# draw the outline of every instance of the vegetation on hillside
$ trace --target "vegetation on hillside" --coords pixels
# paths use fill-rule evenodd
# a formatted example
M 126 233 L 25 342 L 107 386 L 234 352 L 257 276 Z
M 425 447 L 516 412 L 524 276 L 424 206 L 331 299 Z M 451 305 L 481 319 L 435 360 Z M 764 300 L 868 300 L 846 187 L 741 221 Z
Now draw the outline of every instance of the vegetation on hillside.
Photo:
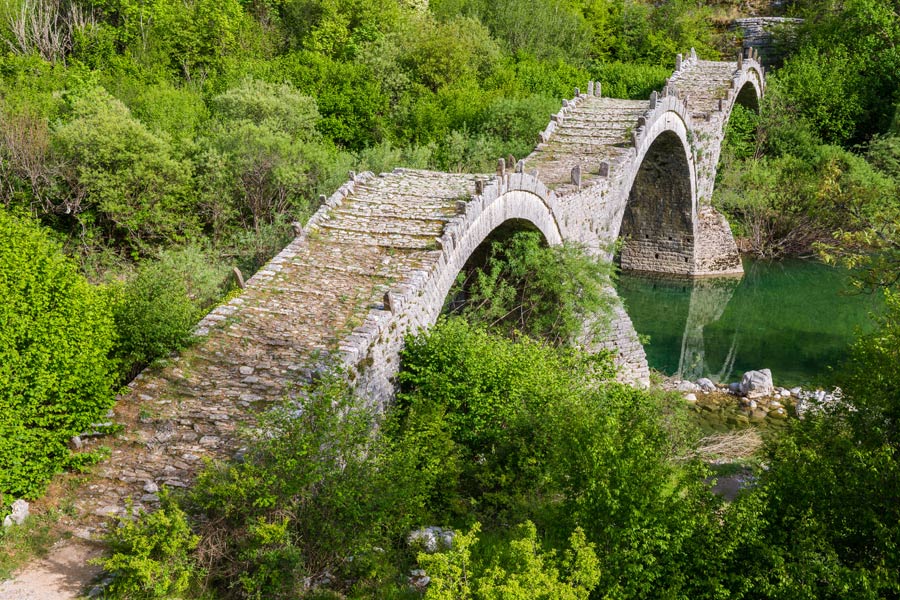
M 476 171 L 489 169 L 497 156 L 524 156 L 560 99 L 591 78 L 602 81 L 606 95 L 643 98 L 669 75 L 674 53 L 692 47 L 712 59 L 725 44 L 709 17 L 732 7 L 681 0 L 653 3 L 636 0 L 375 0 L 101 0 L 3 0 L 0 14 L 0 509 L 16 496 L 39 496 L 52 474 L 95 458 L 69 452 L 68 439 L 103 419 L 116 387 L 150 362 L 187 343 L 193 322 L 228 291 L 231 266 L 251 272 L 284 245 L 292 221 L 303 221 L 352 169 L 385 170 L 397 165 Z M 376 415 L 357 403 L 339 377 L 325 377 L 264 417 L 242 461 L 210 464 L 193 489 L 180 496 L 163 496 L 160 510 L 111 530 L 110 595 L 123 598 L 879 598 L 900 596 L 900 469 L 897 430 L 900 300 L 892 292 L 878 332 L 858 342 L 842 377 L 845 405 L 794 423 L 768 445 L 757 483 L 729 504 L 710 493 L 705 465 L 684 458 L 698 437 L 677 400 L 614 384 L 607 356 L 587 356 L 569 345 L 581 318 L 603 307 L 603 269 L 574 248 L 544 249 L 535 235 L 523 235 L 493 249 L 453 296 L 461 310 L 406 345 L 397 404 L 387 415 Z M 900 18 L 887 0 L 802 0 L 789 9 L 806 18 L 782 68 L 772 73 L 761 113 L 734 112 L 715 200 L 756 253 L 771 257 L 814 252 L 861 267 L 863 285 L 896 287 L 900 261 L 900 132 L 897 125 Z M 426 524 L 455 529 L 454 547 L 434 555 L 407 543 L 407 533 Z M 408 574 L 424 567 L 432 581 L 426 590 L 410 589 Z
M 817 254 L 863 269 L 861 282 L 869 287 L 895 283 L 900 263 L 900 238 L 897 228 L 900 206 L 900 183 L 897 108 L 900 97 L 900 58 L 895 47 L 900 40 L 900 20 L 892 3 L 867 0 L 844 2 L 800 2 L 792 4 L 792 13 L 806 20 L 784 43 L 788 52 L 784 65 L 770 73 L 760 116 L 737 110 L 731 123 L 714 200 L 729 215 L 737 233 L 747 239 L 750 251 L 767 258 Z

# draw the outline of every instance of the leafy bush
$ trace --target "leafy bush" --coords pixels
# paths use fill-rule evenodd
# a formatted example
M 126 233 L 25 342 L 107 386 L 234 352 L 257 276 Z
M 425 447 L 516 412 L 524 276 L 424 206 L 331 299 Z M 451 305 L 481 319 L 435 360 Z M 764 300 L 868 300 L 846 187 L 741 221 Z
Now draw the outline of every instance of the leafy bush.
M 52 475 L 66 467 L 71 459 L 68 441 L 100 420 L 113 401 L 114 367 L 108 356 L 115 338 L 112 320 L 103 290 L 92 288 L 62 252 L 37 226 L 0 210 L 0 505 L 15 497 L 34 497 L 40 495 Z
M 66 182 L 80 193 L 65 207 L 65 213 L 74 215 L 86 227 L 97 226 L 109 242 L 113 242 L 134 253 L 147 252 L 150 244 L 181 239 L 198 231 L 187 189 L 190 173 L 188 165 L 174 157 L 169 141 L 153 133 L 133 117 L 125 105 L 101 88 L 90 88 L 72 98 L 72 117 L 55 128 L 52 134 L 52 146 L 69 171 Z
M 836 47 L 824 55 L 813 48 L 805 48 L 798 54 L 788 59 L 785 64 L 772 78 L 767 93 L 771 93 L 772 111 L 804 120 L 810 124 L 815 132 L 827 143 L 841 144 L 850 140 L 855 133 L 856 123 L 864 111 L 860 95 L 860 82 L 854 75 L 854 58 L 842 48 Z
M 726 128 L 722 151 L 722 160 L 745 160 L 755 155 L 757 151 L 757 130 L 759 118 L 754 111 L 739 104 L 735 104 L 730 115 Z
M 307 140 L 315 137 L 315 128 L 320 117 L 314 99 L 301 94 L 290 86 L 282 84 L 278 86 L 252 79 L 246 79 L 236 86 L 213 98 L 212 107 L 219 117 L 227 121 L 236 122 L 246 120 L 260 126 L 264 125 L 274 130 L 286 133 L 293 139 Z
M 454 537 L 453 548 L 434 554 L 419 553 L 418 562 L 432 580 L 424 596 L 425 600 L 450 600 L 491 599 L 524 600 L 541 599 L 552 600 L 586 600 L 599 580 L 599 563 L 592 544 L 587 542 L 583 531 L 577 528 L 570 538 L 570 547 L 560 561 L 554 551 L 543 552 L 534 523 L 526 520 L 517 530 L 502 552 L 494 552 L 494 564 L 480 564 L 471 558 L 471 548 L 477 541 L 480 524 L 476 523 L 467 534 L 459 533 Z
M 125 518 L 106 537 L 110 552 L 110 557 L 96 560 L 114 577 L 106 591 L 111 597 L 138 600 L 162 599 L 178 597 L 201 575 L 190 553 L 197 547 L 200 538 L 192 532 L 185 514 L 164 488 L 160 494 L 160 507 L 152 513 L 141 513 L 137 519 Z
M 607 319 L 613 300 L 608 291 L 610 266 L 591 256 L 577 246 L 565 244 L 558 247 L 545 247 L 541 233 L 533 231 L 519 231 L 506 238 L 491 242 L 484 267 L 475 267 L 461 273 L 458 284 L 448 295 L 451 313 L 460 314 L 470 321 L 483 324 L 490 329 L 512 336 L 520 332 L 556 346 L 565 345 L 581 337 L 586 322 L 593 323 L 599 329 Z
M 522 339 L 517 343 L 488 334 L 456 318 L 438 324 L 428 335 L 409 341 L 404 352 L 398 400 L 400 430 L 425 421 L 445 432 L 451 443 L 445 453 L 454 469 L 440 479 L 445 488 L 432 507 L 460 519 L 478 519 L 493 525 L 533 519 L 551 540 L 562 541 L 580 524 L 590 542 L 602 548 L 600 593 L 618 597 L 649 597 L 656 593 L 700 597 L 724 586 L 727 577 L 699 576 L 716 560 L 726 539 L 716 514 L 719 504 L 702 483 L 703 470 L 692 465 L 678 466 L 673 461 L 696 436 L 678 416 L 663 417 L 666 400 L 638 390 L 605 382 L 609 371 L 595 371 L 589 356 L 559 351 Z
M 120 370 L 126 382 L 147 364 L 187 345 L 191 338 L 192 329 L 202 314 L 222 295 L 227 269 L 222 265 L 214 262 L 207 253 L 194 246 L 161 253 L 159 260 L 146 260 L 139 268 L 136 276 L 119 289 L 114 308 L 115 323 L 119 338 L 113 353 L 120 363 Z
M 671 75 L 671 71 L 668 67 L 617 62 L 613 62 L 600 65 L 592 70 L 595 79 L 601 83 L 603 96 L 616 98 L 647 99 L 653 91 L 662 89 L 667 78 Z

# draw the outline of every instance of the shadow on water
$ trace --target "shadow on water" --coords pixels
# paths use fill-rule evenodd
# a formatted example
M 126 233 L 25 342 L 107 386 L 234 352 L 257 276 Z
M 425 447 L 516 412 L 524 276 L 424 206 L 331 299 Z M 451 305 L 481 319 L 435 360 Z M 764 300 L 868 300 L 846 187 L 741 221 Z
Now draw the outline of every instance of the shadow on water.
M 767 262 L 744 259 L 744 278 L 679 279 L 631 273 L 622 273 L 617 286 L 638 334 L 650 337 L 645 347 L 650 366 L 667 374 L 693 380 L 704 376 L 720 382 L 736 381 L 746 370 L 770 368 L 777 385 L 788 386 L 827 383 L 829 368 L 840 365 L 856 335 L 873 330 L 870 315 L 881 308 L 881 296 L 850 293 L 849 272 L 813 261 L 791 260 Z

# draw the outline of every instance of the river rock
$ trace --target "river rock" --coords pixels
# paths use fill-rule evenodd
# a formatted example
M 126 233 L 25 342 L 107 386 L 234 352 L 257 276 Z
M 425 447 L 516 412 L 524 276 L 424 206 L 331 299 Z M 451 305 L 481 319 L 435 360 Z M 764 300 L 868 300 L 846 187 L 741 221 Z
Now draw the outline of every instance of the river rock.
M 779 408 L 773 411 L 768 414 L 769 418 L 781 420 L 786 419 L 787 415 L 783 408 Z
M 773 382 L 771 372 L 768 368 L 756 371 L 749 371 L 745 373 L 740 384 L 740 393 L 749 398 L 757 398 L 771 395 L 774 390 Z
M 697 401 L 697 396 L 693 393 L 686 393 L 684 397 L 685 401 L 692 403 L 696 403 Z
M 728 384 L 728 391 L 733 394 L 740 394 L 741 386 L 741 384 L 737 382 L 733 382 Z
M 707 378 L 701 378 L 696 381 L 696 385 L 699 386 L 702 391 L 707 392 L 712 392 L 716 390 L 716 386 L 714 382 Z
M 801 398 L 802 388 L 798 386 L 798 387 L 791 388 L 789 391 L 790 395 L 796 398 Z
M 410 571 L 410 576 L 408 579 L 410 586 L 419 592 L 424 592 L 430 583 L 430 578 L 423 569 L 414 569 Z
M 689 381 L 681 381 L 677 383 L 676 389 L 681 392 L 696 392 L 700 390 L 699 386 Z
M 4 518 L 3 523 L 3 527 L 9 527 L 13 525 L 22 525 L 28 517 L 30 513 L 29 508 L 29 503 L 21 498 L 12 503 L 11 508 L 11 513 Z

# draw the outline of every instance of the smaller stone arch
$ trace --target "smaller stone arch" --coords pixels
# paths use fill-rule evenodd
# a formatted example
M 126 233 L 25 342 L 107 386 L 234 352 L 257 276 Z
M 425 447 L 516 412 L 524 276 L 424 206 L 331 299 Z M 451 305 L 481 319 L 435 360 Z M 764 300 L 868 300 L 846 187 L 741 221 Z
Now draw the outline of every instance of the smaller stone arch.
M 754 111 L 758 114 L 760 111 L 760 97 L 756 87 L 748 80 L 740 89 L 735 97 L 734 104 L 743 106 Z
M 362 396 L 383 406 L 391 399 L 394 390 L 393 380 L 399 368 L 399 356 L 406 334 L 433 326 L 440 314 L 447 296 L 458 274 L 472 254 L 490 234 L 503 224 L 512 221 L 527 222 L 541 233 L 549 245 L 561 245 L 563 238 L 557 219 L 556 196 L 534 177 L 521 173 L 495 177 L 485 185 L 482 193 L 459 203 L 457 216 L 446 225 L 442 235 L 436 241 L 437 247 L 418 269 L 408 274 L 405 280 L 386 292 L 383 307 L 371 310 L 364 323 L 349 335 L 350 345 L 343 348 L 342 362 Z
M 763 68 L 755 58 L 746 58 L 741 60 L 731 84 L 736 93 L 728 96 L 731 100 L 726 117 L 726 124 L 734 105 L 738 104 L 759 113 L 761 100 L 764 93 L 765 80 L 763 74 Z

